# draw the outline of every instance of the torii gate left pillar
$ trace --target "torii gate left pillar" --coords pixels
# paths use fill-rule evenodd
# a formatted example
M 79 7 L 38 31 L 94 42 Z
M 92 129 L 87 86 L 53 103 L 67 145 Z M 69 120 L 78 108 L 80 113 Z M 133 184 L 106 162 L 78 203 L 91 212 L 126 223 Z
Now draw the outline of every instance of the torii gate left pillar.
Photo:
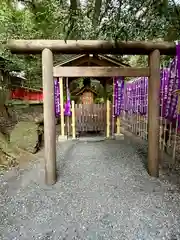
M 44 141 L 45 149 L 44 147 L 45 169 L 45 181 L 47 185 L 51 185 L 56 183 L 57 176 L 56 175 L 56 131 L 55 116 L 54 111 L 55 113 L 54 100 L 54 91 L 53 70 L 53 55 L 52 51 L 46 48 L 42 51 L 42 70 L 43 86 L 43 90 L 44 112 Z

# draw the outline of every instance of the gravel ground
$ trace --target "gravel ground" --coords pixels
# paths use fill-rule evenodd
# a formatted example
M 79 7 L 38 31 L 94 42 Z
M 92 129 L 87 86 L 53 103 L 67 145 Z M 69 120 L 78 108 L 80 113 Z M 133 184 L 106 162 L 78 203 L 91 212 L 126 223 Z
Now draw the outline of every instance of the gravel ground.
M 171 184 L 163 179 L 155 179 L 149 177 L 144 167 L 143 159 L 133 145 L 126 142 L 108 141 L 110 142 L 84 142 L 80 141 L 71 148 L 68 153 L 63 156 L 59 148 L 58 167 L 61 171 L 57 184 L 51 187 L 47 187 L 39 183 L 38 174 L 40 171 L 40 165 L 36 164 L 36 166 L 24 171 L 16 177 L 12 177 L 7 180 L 4 176 L 0 176 L 0 182 L 1 186 L 0 193 L 0 239 L 5 240 L 13 240 L 18 239 L 29 240 L 34 239 L 47 240 L 51 239 L 55 240 L 62 239 L 67 240 L 78 239 L 97 240 L 95 239 L 108 240 L 114 239 L 123 240 L 134 240 L 165 239 L 176 240 L 180 239 L 180 194 L 177 186 Z

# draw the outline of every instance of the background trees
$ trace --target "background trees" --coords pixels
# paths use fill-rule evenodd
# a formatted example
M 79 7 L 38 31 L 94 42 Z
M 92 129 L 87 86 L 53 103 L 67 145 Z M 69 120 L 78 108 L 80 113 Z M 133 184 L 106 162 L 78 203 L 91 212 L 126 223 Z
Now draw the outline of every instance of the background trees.
M 24 71 L 27 78 L 27 85 L 32 87 L 41 85 L 41 61 L 40 56 L 12 56 L 4 47 L 5 41 L 9 38 L 15 38 L 30 39 L 34 38 L 59 39 L 91 39 L 136 40 L 152 40 L 161 39 L 174 41 L 180 37 L 180 1 L 170 0 L 111 0 L 70 0 L 70 2 L 66 0 L 26 0 L 22 1 L 12 0 L 1 0 L 0 5 L 0 40 L 1 46 L 0 51 L 0 55 L 9 61 L 6 66 L 8 70 L 20 70 Z M 124 61 L 133 64 L 143 65 L 145 61 L 144 57 L 130 57 L 124 56 Z M 55 61 L 61 58 L 61 56 L 56 56 Z M 168 59 L 162 58 L 164 62 Z

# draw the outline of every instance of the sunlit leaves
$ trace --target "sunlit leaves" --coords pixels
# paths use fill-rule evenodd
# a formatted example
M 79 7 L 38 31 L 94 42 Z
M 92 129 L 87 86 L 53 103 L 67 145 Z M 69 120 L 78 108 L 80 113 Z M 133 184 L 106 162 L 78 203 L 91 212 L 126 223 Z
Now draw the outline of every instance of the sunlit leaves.
M 15 1 L 0 0 L 0 55 L 12 61 L 7 66 L 10 70 L 21 69 L 26 72 L 27 78 L 31 80 L 32 84 L 36 82 L 41 82 L 41 60 L 39 56 L 30 59 L 26 57 L 18 57 L 10 55 L 8 51 L 4 49 L 2 43 L 9 38 L 36 39 L 40 38 L 49 39 L 99 39 L 138 40 L 159 39 L 174 40 L 180 38 L 180 8 L 174 0 L 126 0 L 85 0 L 81 1 L 77 0 L 29 0 Z M 143 58 L 136 59 L 138 64 L 143 64 Z M 19 1 L 24 5 L 17 5 Z

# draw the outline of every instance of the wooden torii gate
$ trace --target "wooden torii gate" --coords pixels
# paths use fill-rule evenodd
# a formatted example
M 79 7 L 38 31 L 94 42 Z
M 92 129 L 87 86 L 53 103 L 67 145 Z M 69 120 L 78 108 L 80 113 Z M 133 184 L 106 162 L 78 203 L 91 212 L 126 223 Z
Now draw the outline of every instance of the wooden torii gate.
M 54 102 L 54 84 L 53 77 L 111 77 L 115 76 L 136 77 L 145 76 L 149 77 L 148 90 L 148 171 L 151 176 L 158 177 L 159 175 L 159 108 L 160 102 L 159 98 L 160 80 L 160 55 L 176 55 L 176 48 L 175 43 L 163 42 L 140 42 L 136 41 L 130 42 L 121 42 L 94 40 L 89 40 L 75 41 L 71 40 L 66 42 L 62 40 L 9 40 L 7 44 L 8 49 L 13 53 L 18 54 L 42 54 L 43 93 L 44 99 L 44 129 L 45 151 L 44 155 L 45 157 L 45 182 L 49 185 L 56 183 L 56 136 L 55 125 Z M 149 55 L 149 64 L 147 68 L 113 67 L 60 67 L 53 70 L 53 53 L 64 54 L 91 54 L 95 53 L 104 54 L 115 54 L 138 55 Z

